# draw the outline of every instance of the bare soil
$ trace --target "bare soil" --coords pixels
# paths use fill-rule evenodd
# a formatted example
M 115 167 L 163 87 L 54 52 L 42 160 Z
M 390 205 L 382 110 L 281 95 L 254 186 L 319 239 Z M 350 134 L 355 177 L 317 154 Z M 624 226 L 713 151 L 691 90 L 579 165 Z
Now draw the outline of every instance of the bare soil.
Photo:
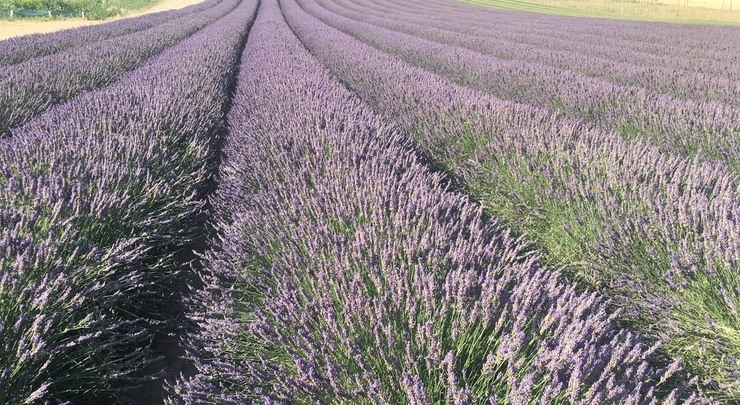
M 60 20 L 38 20 L 30 18 L 26 19 L 0 20 L 0 40 L 25 35 L 39 33 L 48 33 L 70 28 L 90 25 L 94 25 L 121 19 L 133 17 L 150 13 L 183 8 L 190 5 L 202 2 L 204 0 L 163 0 L 150 8 L 136 11 L 125 15 L 104 20 L 88 20 L 80 18 L 76 18 Z

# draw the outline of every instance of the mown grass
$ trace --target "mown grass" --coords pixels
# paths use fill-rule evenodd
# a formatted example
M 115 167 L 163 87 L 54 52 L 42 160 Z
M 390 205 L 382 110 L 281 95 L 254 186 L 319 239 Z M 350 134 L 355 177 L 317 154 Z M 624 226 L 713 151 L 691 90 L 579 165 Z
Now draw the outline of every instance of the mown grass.
M 102 19 L 126 14 L 130 12 L 152 6 L 162 0 L 0 0 L 0 10 L 17 10 L 21 9 L 85 11 L 85 19 Z M 38 18 L 67 19 L 68 17 L 59 16 L 57 17 L 29 17 L 32 18 Z M 17 17 L 20 18 L 30 18 L 28 17 Z
M 527 11 L 561 15 L 606 18 L 689 23 L 704 23 L 740 25 L 740 1 L 736 1 L 730 10 L 730 1 L 716 3 L 711 0 L 690 0 L 688 7 L 685 0 L 667 0 L 661 2 L 605 0 L 459 0 L 467 3 L 505 9 Z

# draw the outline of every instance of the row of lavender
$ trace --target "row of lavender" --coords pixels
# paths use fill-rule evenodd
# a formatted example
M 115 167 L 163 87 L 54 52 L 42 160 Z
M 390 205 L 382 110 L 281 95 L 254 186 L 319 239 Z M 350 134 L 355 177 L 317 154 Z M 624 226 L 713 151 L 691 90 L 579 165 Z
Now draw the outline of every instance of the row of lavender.
M 21 63 L 0 68 L 0 137 L 9 135 L 12 129 L 20 126 L 52 107 L 86 91 L 113 83 L 123 75 L 139 66 L 151 58 L 229 12 L 234 8 L 239 0 L 224 0 L 200 12 L 189 14 L 154 25 L 150 28 L 105 40 L 82 44 L 60 52 L 45 56 L 33 58 Z
M 610 59 L 606 56 L 595 55 L 591 52 L 582 53 L 569 49 L 553 49 L 544 45 L 527 44 L 527 38 L 533 34 L 511 33 L 509 27 L 491 26 L 491 22 L 483 27 L 455 23 L 468 15 L 452 16 L 445 14 L 445 21 L 435 21 L 433 16 L 407 13 L 397 5 L 394 9 L 375 9 L 378 2 L 363 0 L 344 0 L 325 4 L 336 9 L 343 9 L 342 13 L 353 19 L 378 25 L 386 28 L 450 45 L 469 49 L 493 56 L 503 61 L 508 60 L 526 63 L 524 67 L 536 64 L 574 72 L 590 77 L 620 85 L 637 86 L 682 98 L 718 101 L 730 104 L 740 105 L 740 81 L 721 76 L 713 72 L 705 73 L 697 71 L 695 60 L 693 69 L 689 70 L 650 63 L 642 63 L 633 60 L 623 61 Z M 726 70 L 734 68 L 738 61 L 731 60 L 723 64 L 712 60 L 711 67 L 722 67 Z M 555 27 L 550 27 L 550 36 L 569 37 L 563 31 L 568 27 L 563 24 L 558 31 Z M 616 49 L 611 48 L 613 53 L 625 50 L 623 46 Z M 601 38 L 611 34 L 602 32 Z M 708 48 L 717 51 L 717 46 Z M 570 43 L 580 40 L 573 38 Z
M 664 344 L 673 358 L 684 358 L 718 399 L 732 401 L 740 398 L 739 378 L 740 362 L 740 274 L 740 250 L 738 177 L 721 164 L 683 158 L 637 141 L 629 141 L 615 133 L 593 129 L 581 123 L 533 107 L 496 99 L 480 92 L 455 85 L 448 79 L 406 64 L 327 25 L 315 18 L 361 35 L 376 35 L 390 44 L 403 36 L 389 32 L 381 36 L 375 27 L 345 20 L 310 0 L 284 0 L 284 11 L 289 23 L 306 47 L 346 84 L 381 115 L 411 135 L 432 160 L 456 177 L 467 191 L 484 203 L 488 211 L 519 233 L 526 233 L 544 255 L 545 262 L 618 298 L 615 303 L 624 310 L 622 317 Z
M 250 22 L 256 11 L 256 1 L 244 1 L 229 13 L 191 37 L 174 46 L 110 87 L 84 94 L 17 129 L 14 137 L 0 142 L 0 246 L 0 403 L 16 404 L 81 402 L 88 403 L 120 403 L 135 385 L 159 375 L 156 354 L 149 350 L 167 326 L 178 274 L 183 268 L 181 253 L 203 229 L 197 224 L 203 207 L 202 190 L 211 174 L 216 132 L 222 127 L 230 89 Z
M 288 27 L 275 0 L 263 1 L 244 53 L 221 169 L 221 179 L 214 201 L 220 235 L 201 275 L 205 288 L 193 291 L 189 317 L 196 327 L 183 341 L 199 371 L 193 378 L 182 378 L 171 389 L 170 403 L 202 404 L 289 403 L 457 403 L 610 403 L 703 402 L 686 388 L 679 361 L 660 365 L 655 349 L 616 325 L 614 315 L 606 315 L 607 304 L 595 294 L 581 293 L 557 272 L 544 269 L 526 247 L 499 224 L 484 218 L 481 208 L 460 194 L 445 191 L 440 176 L 432 174 L 411 151 L 405 137 L 386 125 L 308 53 Z M 297 10 L 295 4 L 285 4 L 294 28 L 302 34 L 341 44 L 345 39 L 334 34 Z M 362 49 L 335 48 L 334 59 L 351 58 Z
M 384 51 L 392 53 L 407 62 L 447 77 L 459 84 L 473 88 L 500 98 L 537 106 L 560 112 L 568 117 L 594 124 L 607 131 L 617 130 L 627 138 L 648 140 L 665 150 L 686 156 L 700 155 L 704 158 L 726 162 L 733 171 L 740 172 L 740 108 L 727 103 L 678 98 L 636 86 L 616 85 L 600 79 L 590 78 L 580 74 L 543 65 L 514 60 L 507 61 L 447 43 L 456 41 L 447 39 L 439 43 L 423 38 L 424 32 L 414 32 L 414 36 L 344 17 L 344 13 L 358 20 L 370 20 L 383 26 L 385 20 L 372 18 L 367 11 L 362 13 L 350 12 L 336 4 L 345 0 L 319 0 L 320 7 L 309 1 L 312 12 L 324 21 L 361 40 Z M 740 82 L 734 82 L 722 91 L 724 101 L 740 102 Z M 713 93 L 717 88 L 710 86 L 706 90 Z M 424 19 L 416 19 L 417 24 L 423 23 Z
M 416 0 L 403 0 L 399 1 L 379 0 L 372 3 L 376 5 L 385 5 L 391 15 L 399 16 L 399 9 L 410 15 L 423 15 L 428 23 L 435 26 L 443 26 L 453 32 L 468 32 L 478 36 L 517 43 L 523 43 L 543 48 L 577 53 L 648 66 L 660 66 L 692 72 L 696 71 L 729 78 L 736 80 L 740 79 L 740 68 L 737 64 L 740 47 L 736 28 L 729 26 L 695 26 L 610 20 L 544 16 L 537 14 L 489 9 L 450 2 L 446 0 L 435 2 L 424 2 Z M 364 0 L 358 1 L 367 4 Z
M 104 24 L 67 29 L 50 35 L 46 34 L 34 34 L 11 38 L 0 42 L 0 67 L 19 63 L 32 58 L 44 56 L 67 49 L 144 30 L 189 14 L 196 13 L 208 9 L 216 4 L 221 0 L 209 0 L 181 9 L 161 12 Z

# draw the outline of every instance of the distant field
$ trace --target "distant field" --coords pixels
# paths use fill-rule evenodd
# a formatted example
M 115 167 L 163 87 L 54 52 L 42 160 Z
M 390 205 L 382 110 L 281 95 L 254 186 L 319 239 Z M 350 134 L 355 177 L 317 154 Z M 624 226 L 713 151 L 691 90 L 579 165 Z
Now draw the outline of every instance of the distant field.
M 564 15 L 583 16 L 607 18 L 616 18 L 676 22 L 702 22 L 740 25 L 740 0 L 667 0 L 662 2 L 599 0 L 529 0 L 525 1 L 515 0 L 462 0 L 463 2 L 500 8 L 518 10 L 523 10 Z
M 101 19 L 125 14 L 132 11 L 152 6 L 161 0 L 53 0 L 0 0 L 0 10 L 34 9 L 47 10 L 85 10 L 87 19 Z

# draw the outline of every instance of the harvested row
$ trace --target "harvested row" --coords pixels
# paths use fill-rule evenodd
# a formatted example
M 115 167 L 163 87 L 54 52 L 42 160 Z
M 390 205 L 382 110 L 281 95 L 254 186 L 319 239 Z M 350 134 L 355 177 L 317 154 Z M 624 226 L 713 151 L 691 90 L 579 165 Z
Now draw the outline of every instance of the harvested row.
M 203 203 L 200 193 L 213 169 L 208 165 L 216 140 L 213 135 L 224 123 L 224 110 L 247 30 L 256 10 L 256 1 L 243 1 L 237 8 L 195 35 L 161 54 L 115 85 L 83 95 L 19 129 L 14 139 L 0 141 L 0 228 L 5 230 L 0 239 L 0 403 L 63 403 L 67 401 L 90 403 L 125 403 L 124 393 L 137 383 L 158 376 L 149 369 L 158 356 L 148 349 L 170 317 L 169 305 L 178 300 L 173 286 L 184 265 L 177 256 L 201 230 L 197 222 Z
M 384 124 L 303 48 L 285 23 L 275 0 L 265 0 L 262 5 L 244 53 L 221 170 L 222 179 L 213 203 L 218 214 L 219 247 L 209 253 L 202 277 L 206 288 L 194 291 L 190 317 L 197 327 L 184 341 L 200 372 L 191 379 L 181 379 L 172 389 L 171 403 L 376 403 L 380 404 L 580 402 L 585 403 L 649 403 L 663 397 L 701 402 L 678 381 L 679 362 L 653 367 L 646 360 L 656 351 L 626 330 L 620 330 L 606 311 L 606 303 L 595 294 L 583 294 L 556 272 L 543 269 L 523 245 L 495 222 L 485 220 L 479 207 L 460 194 L 445 191 L 440 177 L 429 172 L 409 149 L 402 136 Z M 667 380 L 679 388 L 668 393 Z M 305 27 L 321 35 L 317 26 Z M 291 16 L 301 22 L 309 16 Z
M 407 131 L 434 160 L 462 181 L 462 187 L 518 233 L 526 233 L 541 250 L 548 265 L 565 268 L 568 273 L 618 298 L 615 303 L 626 311 L 622 316 L 655 338 L 663 341 L 674 359 L 683 357 L 720 399 L 739 400 L 736 372 L 740 367 L 740 321 L 736 313 L 740 305 L 740 234 L 736 225 L 740 206 L 737 177 L 720 165 L 679 158 L 637 142 L 630 142 L 613 133 L 597 131 L 572 120 L 558 118 L 546 111 L 502 101 L 453 84 L 443 78 L 405 64 L 318 21 L 293 2 L 285 0 L 283 10 L 290 25 L 304 45 L 340 79 L 385 118 Z M 309 10 L 316 10 L 315 6 L 302 1 Z
M 426 14 L 440 22 L 455 22 L 457 29 L 448 24 L 453 31 L 473 29 L 479 35 L 502 35 L 527 41 L 545 48 L 553 48 L 575 51 L 589 55 L 596 54 L 607 57 L 616 57 L 626 62 L 641 63 L 649 60 L 648 67 L 657 65 L 715 74 L 740 80 L 740 68 L 737 64 L 740 59 L 740 38 L 736 27 L 728 26 L 693 25 L 620 20 L 609 20 L 533 14 L 525 12 L 494 10 L 453 2 L 440 2 L 435 9 L 430 3 L 417 3 L 411 12 Z M 386 4 L 396 9 L 396 4 L 385 0 L 378 0 L 377 4 Z M 492 30 L 500 26 L 502 30 Z M 485 34 L 481 30 L 489 30 Z
M 498 27 L 485 29 L 461 28 L 461 24 L 446 22 L 431 25 L 428 17 L 416 14 L 406 17 L 402 12 L 390 10 L 386 13 L 377 13 L 372 7 L 377 1 L 359 0 L 334 0 L 321 2 L 323 7 L 349 18 L 450 46 L 467 49 L 495 57 L 498 64 L 505 61 L 516 62 L 520 66 L 541 70 L 543 66 L 574 72 L 581 75 L 619 85 L 643 87 L 648 90 L 681 98 L 719 102 L 740 107 L 740 81 L 692 71 L 683 71 L 660 66 L 647 66 L 565 51 L 559 51 L 493 38 L 491 33 L 502 29 Z M 475 36 L 467 32 L 476 32 Z
M 201 3 L 178 10 L 165 11 L 98 25 L 75 28 L 48 34 L 35 34 L 11 38 L 0 42 L 0 67 L 19 63 L 32 58 L 44 56 L 67 49 L 144 30 L 180 17 L 203 11 L 216 5 L 221 0 L 208 0 Z
M 718 160 L 725 163 L 735 172 L 740 172 L 740 108 L 718 103 L 676 99 L 637 87 L 617 85 L 541 65 L 501 60 L 462 48 L 437 43 L 417 37 L 352 20 L 323 7 L 316 3 L 329 5 L 331 0 L 301 0 L 300 5 L 324 22 L 347 33 L 364 42 L 396 56 L 410 64 L 447 77 L 456 83 L 488 93 L 505 100 L 511 100 L 560 112 L 568 117 L 594 124 L 606 131 L 617 131 L 628 139 L 648 140 L 662 149 L 677 154 L 690 157 L 698 154 L 704 159 Z
M 10 135 L 12 129 L 22 125 L 55 105 L 86 91 L 105 86 L 117 80 L 120 76 L 142 64 L 147 60 L 179 42 L 234 9 L 239 0 L 224 0 L 215 6 L 201 12 L 181 17 L 142 31 L 77 47 L 55 54 L 32 59 L 19 64 L 0 68 L 0 137 Z
M 689 72 L 698 72 L 740 81 L 740 47 L 740 37 L 735 27 L 703 26 L 689 27 L 679 24 L 652 23 L 582 18 L 573 18 L 514 11 L 492 10 L 466 4 L 446 2 L 435 6 L 426 2 L 404 10 L 404 15 L 423 16 L 429 25 L 449 31 L 468 34 L 495 41 L 519 43 L 543 49 L 576 53 L 591 57 L 596 56 L 622 62 L 646 66 L 659 66 Z M 378 0 L 375 4 L 387 4 L 386 15 L 398 15 L 399 4 Z

